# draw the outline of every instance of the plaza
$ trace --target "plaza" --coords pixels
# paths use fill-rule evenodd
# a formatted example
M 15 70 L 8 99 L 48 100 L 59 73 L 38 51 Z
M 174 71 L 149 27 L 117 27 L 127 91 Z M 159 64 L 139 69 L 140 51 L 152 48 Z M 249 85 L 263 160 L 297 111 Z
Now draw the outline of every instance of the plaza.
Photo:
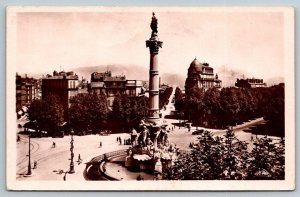
M 111 134 L 106 136 L 98 135 L 74 136 L 74 152 L 75 174 L 66 174 L 69 169 L 70 161 L 70 144 L 71 136 L 66 136 L 63 138 L 54 138 L 50 137 L 40 138 L 31 138 L 31 162 L 37 161 L 37 168 L 32 170 L 32 176 L 26 176 L 28 163 L 28 136 L 26 135 L 19 134 L 21 141 L 17 142 L 16 175 L 16 180 L 58 180 L 63 181 L 65 173 L 66 175 L 66 181 L 72 181 L 85 180 L 84 173 L 87 163 L 93 158 L 106 153 L 114 151 L 127 149 L 132 145 L 125 145 L 115 141 L 119 136 L 122 140 L 130 138 L 130 134 L 126 133 L 121 133 L 117 134 Z M 190 131 L 185 127 L 181 127 L 175 126 L 175 128 L 169 132 L 169 141 L 177 146 L 181 150 L 189 151 L 189 143 L 197 143 L 197 135 L 192 135 L 192 132 L 196 130 L 196 127 L 192 127 Z M 253 136 L 251 133 L 242 131 L 252 126 L 259 124 L 264 120 L 260 119 L 257 119 L 235 127 L 234 131 L 238 139 L 250 143 L 254 143 L 250 140 Z M 115 171 L 107 173 L 112 174 L 117 178 L 121 180 L 136 179 L 136 177 L 139 173 L 128 174 L 118 168 L 123 168 L 119 165 L 109 163 Z M 213 132 L 217 136 L 221 136 L 225 134 L 225 130 L 218 130 L 206 129 Z M 168 125 L 172 125 L 180 121 L 173 119 L 165 119 Z M 163 113 L 165 115 L 169 113 L 170 109 L 173 104 L 170 102 Z M 79 163 L 77 160 L 79 153 L 82 160 Z M 52 146 L 54 141 L 56 145 L 54 149 Z M 102 147 L 98 146 L 100 142 L 102 142 Z M 17 132 L 19 132 L 20 128 L 16 128 Z M 142 173 L 143 178 L 144 177 L 148 176 Z M 259 135 L 256 137 L 264 137 Z
M 179 119 L 169 119 L 175 108 L 174 98 L 176 85 L 172 85 L 172 92 L 166 105 L 160 106 L 160 85 L 158 55 L 163 42 L 158 39 L 157 18 L 153 12 L 151 24 L 152 33 L 146 44 L 150 52 L 148 107 L 142 106 L 148 112 L 139 117 L 140 124 L 135 123 L 138 133 L 134 138 L 127 130 L 126 134 L 123 128 L 112 133 L 107 131 L 105 135 L 100 135 L 100 130 L 106 120 L 107 116 L 112 116 L 115 124 L 124 124 L 124 118 L 119 114 L 125 102 L 116 98 L 116 105 L 120 105 L 114 115 L 110 114 L 104 99 L 97 102 L 96 108 L 102 105 L 103 111 L 101 107 L 92 116 L 84 115 L 87 119 L 72 115 L 82 115 L 85 107 L 89 104 L 83 105 L 83 109 L 71 103 L 64 103 L 66 121 L 74 123 L 69 130 L 69 134 L 60 136 L 62 138 L 56 138 L 57 127 L 63 123 L 59 118 L 49 121 L 57 125 L 51 130 L 51 125 L 46 125 L 47 131 L 53 132 L 52 137 L 33 138 L 19 132 L 25 130 L 26 117 L 17 121 L 17 141 L 16 176 L 17 180 L 57 180 L 66 181 L 89 180 L 149 180 L 162 179 L 163 172 L 171 168 L 181 151 L 189 152 L 195 144 L 201 145 L 198 141 L 198 136 L 192 133 L 199 129 L 210 131 L 213 136 L 222 137 L 230 132 L 234 132 L 239 142 L 243 141 L 248 143 L 245 149 L 248 151 L 253 149 L 255 141 L 263 135 L 254 135 L 248 131 L 255 126 L 267 123 L 261 114 L 254 114 L 246 104 L 252 106 L 250 102 L 243 102 L 248 99 L 229 100 L 236 97 L 237 91 L 246 92 L 242 90 L 237 90 L 230 87 L 224 90 L 220 95 L 229 97 L 216 97 L 212 102 L 221 103 L 222 107 L 216 111 L 224 116 L 215 118 L 216 123 L 228 119 L 219 129 L 214 129 L 192 126 L 192 124 L 206 126 L 207 121 L 212 121 L 210 117 L 212 109 L 206 111 L 209 118 L 200 120 L 192 119 L 190 113 L 194 110 L 192 118 L 197 118 L 203 116 L 205 110 L 201 111 L 201 104 L 206 102 L 200 95 L 193 97 L 194 91 L 205 94 L 207 90 L 220 91 L 216 88 L 221 88 L 221 82 L 218 75 L 214 76 L 213 69 L 206 63 L 200 64 L 196 59 L 191 63 L 185 88 L 186 107 L 189 120 Z M 51 82 L 57 78 L 68 79 L 64 72 L 62 76 L 48 77 Z M 71 81 L 68 90 L 77 91 L 77 85 Z M 75 92 L 65 97 L 67 102 L 72 97 L 76 98 Z M 62 115 L 64 110 L 58 110 L 52 115 Z M 96 176 L 91 179 L 90 172 L 91 166 Z M 54 98 L 44 102 L 41 106 L 47 106 Z M 33 119 L 29 115 L 31 122 L 38 122 L 39 116 Z M 231 104 L 235 102 L 242 103 L 237 107 Z M 41 123 L 35 130 L 43 129 Z M 225 170 L 222 175 L 227 176 L 229 171 Z M 204 84 L 200 84 L 200 90 L 198 80 L 202 80 Z M 234 157 L 226 155 L 224 161 L 227 162 L 228 157 Z M 183 116 L 177 114 L 176 118 L 183 118 Z M 243 119 L 238 119 L 238 115 L 243 115 Z M 181 109 L 176 109 L 179 113 L 183 113 Z M 231 143 L 228 148 L 231 154 Z M 206 100 L 210 100 L 212 96 L 208 96 Z M 197 106 L 192 102 L 195 98 Z M 53 88 L 54 92 L 62 93 Z M 42 93 L 48 92 L 42 88 Z M 131 125 L 132 132 L 136 130 Z M 227 125 L 236 125 L 231 128 Z M 229 137 L 225 143 L 230 142 Z M 78 75 L 73 76 L 78 80 Z M 48 83 L 43 83 L 43 88 Z M 206 106 L 211 107 L 211 102 Z M 127 143 L 129 138 L 132 143 Z M 93 111 L 92 107 L 87 111 Z M 115 80 L 111 83 L 116 85 Z M 82 121 L 76 122 L 77 118 Z M 77 135 L 73 135 L 75 130 Z M 155 176 L 159 173 L 159 178 Z M 243 107 L 247 110 L 242 111 Z M 198 163 L 194 166 L 199 167 Z M 136 170 L 131 171 L 132 167 Z M 225 113 L 229 111 L 234 113 Z M 235 111 L 242 112 L 239 114 Z

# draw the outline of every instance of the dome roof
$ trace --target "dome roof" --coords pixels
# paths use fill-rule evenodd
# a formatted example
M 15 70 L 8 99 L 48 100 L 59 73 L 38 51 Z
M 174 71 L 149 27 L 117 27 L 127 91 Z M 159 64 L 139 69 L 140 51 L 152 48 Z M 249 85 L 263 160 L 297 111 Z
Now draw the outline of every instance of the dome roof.
M 190 68 L 193 68 L 197 71 L 201 71 L 202 70 L 202 66 L 203 66 L 197 59 L 196 57 L 191 63 L 190 66 Z

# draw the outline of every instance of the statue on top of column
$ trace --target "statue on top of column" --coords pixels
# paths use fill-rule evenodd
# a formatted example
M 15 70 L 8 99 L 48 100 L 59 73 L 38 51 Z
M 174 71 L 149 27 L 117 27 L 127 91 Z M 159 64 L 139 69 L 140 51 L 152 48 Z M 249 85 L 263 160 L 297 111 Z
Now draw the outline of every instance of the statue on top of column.
M 156 17 L 155 18 L 155 14 L 153 11 L 152 15 L 153 13 L 151 24 L 150 26 L 152 30 L 152 33 L 158 33 L 157 28 L 157 23 L 158 25 L 157 21 L 158 21 Z

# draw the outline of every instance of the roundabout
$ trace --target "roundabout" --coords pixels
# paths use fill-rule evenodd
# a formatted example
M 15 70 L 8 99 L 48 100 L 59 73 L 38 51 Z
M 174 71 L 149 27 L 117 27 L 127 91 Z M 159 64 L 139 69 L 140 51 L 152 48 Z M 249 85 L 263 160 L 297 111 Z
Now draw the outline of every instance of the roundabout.
M 149 171 L 139 171 L 131 170 L 127 169 L 125 165 L 125 161 L 127 153 L 127 149 L 116 151 L 115 151 L 103 154 L 93 158 L 87 164 L 86 162 L 86 167 L 84 172 L 84 176 L 86 180 L 94 181 L 99 180 L 109 180 L 113 181 L 130 180 L 135 180 L 139 177 L 141 177 L 143 181 L 144 180 L 154 180 L 154 174 Z

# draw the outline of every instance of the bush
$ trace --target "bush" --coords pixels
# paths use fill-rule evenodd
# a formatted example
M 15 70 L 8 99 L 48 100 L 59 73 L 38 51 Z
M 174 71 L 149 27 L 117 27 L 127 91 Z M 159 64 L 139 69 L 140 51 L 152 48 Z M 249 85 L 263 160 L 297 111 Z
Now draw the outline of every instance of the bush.
M 247 143 L 237 139 L 231 130 L 227 130 L 226 134 L 222 137 L 214 137 L 210 131 L 204 131 L 198 138 L 198 143 L 194 145 L 190 143 L 191 152 L 187 154 L 180 154 L 172 167 L 163 170 L 163 178 L 167 180 L 259 180 L 263 179 L 280 180 L 284 180 L 285 170 L 285 156 L 284 141 L 283 139 L 276 143 L 269 138 L 266 137 L 258 139 L 254 144 L 253 150 L 249 151 Z

